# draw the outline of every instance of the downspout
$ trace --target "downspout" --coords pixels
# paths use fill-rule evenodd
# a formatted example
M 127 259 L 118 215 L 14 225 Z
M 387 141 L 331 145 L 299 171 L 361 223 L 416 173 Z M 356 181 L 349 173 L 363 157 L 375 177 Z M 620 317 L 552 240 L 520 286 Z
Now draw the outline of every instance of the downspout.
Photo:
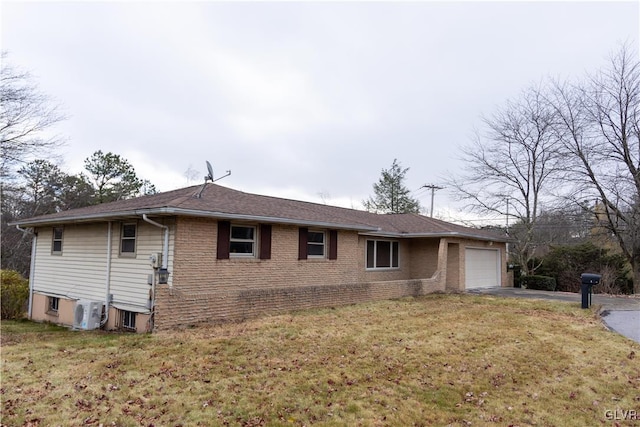
M 162 263 L 162 268 L 167 269 L 168 267 L 168 258 L 169 236 L 169 227 L 165 225 L 159 223 L 152 220 L 147 217 L 147 213 L 142 215 L 144 221 L 153 225 L 160 228 L 164 228 L 164 235 Z
M 110 285 L 112 254 L 112 223 L 110 220 L 108 223 L 107 246 L 107 258 L 105 284 L 106 289 L 105 300 L 105 318 L 101 323 L 101 327 L 107 324 L 109 318 L 109 314 L 111 302 Z
M 25 234 L 33 234 L 30 265 L 29 280 L 29 287 L 28 310 L 28 318 L 31 319 L 32 317 L 33 295 L 33 288 L 35 269 L 35 260 L 37 240 L 37 233 L 22 228 L 18 225 L 16 225 L 17 230 L 18 230 Z
M 162 268 L 166 270 L 168 267 L 169 233 L 169 227 L 149 219 L 146 214 L 143 214 L 142 217 L 144 221 L 152 225 L 164 229 L 164 236 L 162 256 Z M 150 330 L 153 330 L 153 319 L 155 308 L 156 288 L 156 278 L 154 277 L 152 281 L 152 285 L 151 294 L 152 297 L 150 310 L 151 310 L 150 326 Z M 171 285 L 168 286 L 171 288 Z

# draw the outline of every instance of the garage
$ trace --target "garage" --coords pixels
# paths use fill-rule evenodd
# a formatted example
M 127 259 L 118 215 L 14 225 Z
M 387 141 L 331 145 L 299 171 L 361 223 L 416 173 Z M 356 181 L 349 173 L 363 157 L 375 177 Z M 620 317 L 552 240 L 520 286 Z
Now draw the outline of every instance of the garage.
M 494 287 L 500 286 L 501 282 L 500 271 L 500 251 L 496 249 L 465 248 L 465 289 L 472 289 Z

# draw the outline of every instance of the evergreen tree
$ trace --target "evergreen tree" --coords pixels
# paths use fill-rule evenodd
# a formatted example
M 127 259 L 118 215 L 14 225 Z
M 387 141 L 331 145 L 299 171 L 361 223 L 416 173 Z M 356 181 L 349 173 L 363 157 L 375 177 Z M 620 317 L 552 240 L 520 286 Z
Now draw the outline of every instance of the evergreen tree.
M 133 167 L 127 160 L 116 154 L 109 152 L 104 154 L 100 149 L 91 156 L 85 160 L 85 169 L 89 172 L 91 180 L 96 190 L 96 202 L 99 204 L 118 200 L 131 198 L 140 195 L 145 182 L 137 176 Z
M 402 168 L 395 158 L 390 169 L 383 169 L 381 177 L 378 182 L 373 185 L 375 195 L 362 202 L 368 212 L 384 213 L 419 213 L 421 208 L 418 200 L 411 197 L 410 192 L 404 185 L 405 174 L 410 168 Z

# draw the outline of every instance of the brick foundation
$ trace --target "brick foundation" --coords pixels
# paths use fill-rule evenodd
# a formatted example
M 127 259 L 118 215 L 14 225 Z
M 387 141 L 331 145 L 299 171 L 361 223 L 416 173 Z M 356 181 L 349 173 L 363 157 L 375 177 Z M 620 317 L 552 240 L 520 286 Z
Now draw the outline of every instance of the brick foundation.
M 240 321 L 265 315 L 282 313 L 297 310 L 347 305 L 372 301 L 423 295 L 445 290 L 439 279 L 423 279 L 351 284 L 323 285 L 261 289 L 251 289 L 203 294 L 189 294 L 164 286 L 157 289 L 157 299 L 154 330 L 163 330 L 205 323 L 217 323 L 231 321 Z

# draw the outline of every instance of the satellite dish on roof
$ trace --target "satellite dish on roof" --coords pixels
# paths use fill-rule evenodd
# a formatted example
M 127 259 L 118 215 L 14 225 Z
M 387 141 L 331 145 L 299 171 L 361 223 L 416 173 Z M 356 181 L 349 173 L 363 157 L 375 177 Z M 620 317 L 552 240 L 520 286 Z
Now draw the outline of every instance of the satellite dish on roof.
M 208 175 L 204 177 L 204 183 L 202 187 L 200 189 L 194 196 L 196 198 L 201 198 L 208 181 L 214 182 L 226 177 L 230 175 L 232 171 L 228 170 L 227 170 L 225 175 L 222 176 L 217 179 L 214 179 L 213 167 L 209 161 L 206 161 L 207 171 L 208 171 Z
M 205 184 L 207 180 L 214 181 L 214 177 L 213 170 L 212 166 L 209 161 L 206 161 L 206 164 L 208 172 L 208 176 L 205 177 Z

